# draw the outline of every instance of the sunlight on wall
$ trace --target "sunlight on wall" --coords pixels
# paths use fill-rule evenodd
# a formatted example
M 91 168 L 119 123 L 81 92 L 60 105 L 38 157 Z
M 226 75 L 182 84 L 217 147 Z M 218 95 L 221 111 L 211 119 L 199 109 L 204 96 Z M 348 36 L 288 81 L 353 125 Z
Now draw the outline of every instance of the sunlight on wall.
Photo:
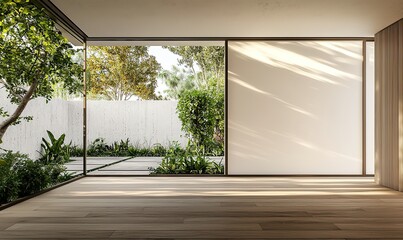
M 228 139 L 229 174 L 361 174 L 362 164 L 362 59 L 362 41 L 302 41 L 298 42 L 280 41 L 229 41 L 228 81 L 228 110 L 229 114 Z
M 374 48 L 374 42 L 367 42 L 366 48 L 367 52 L 366 56 L 367 58 L 366 65 L 366 174 L 374 174 L 375 162 L 375 75 L 375 64 L 374 59 L 375 55 Z

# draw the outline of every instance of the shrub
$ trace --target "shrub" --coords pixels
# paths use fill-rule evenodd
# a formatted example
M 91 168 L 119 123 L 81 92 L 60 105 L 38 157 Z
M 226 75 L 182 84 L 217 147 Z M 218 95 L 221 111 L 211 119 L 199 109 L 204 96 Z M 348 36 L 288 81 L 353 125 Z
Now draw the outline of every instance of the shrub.
M 115 141 L 109 148 L 111 149 L 110 154 L 112 156 L 128 156 L 129 144 L 129 140 L 128 137 L 125 141 L 121 140 L 120 141 L 120 142 Z
M 0 204 L 6 203 L 14 200 L 18 198 L 19 190 L 20 183 L 18 177 L 14 172 L 10 171 L 6 172 L 8 173 L 2 175 L 0 178 Z
M 224 106 L 225 102 L 224 95 L 224 91 L 217 90 L 212 93 L 214 105 L 213 104 L 214 108 L 213 108 L 215 124 L 214 125 L 214 138 L 212 150 L 212 155 L 217 156 L 223 156 L 224 154 L 224 130 L 225 126 L 224 113 Z
M 147 148 L 143 147 L 136 147 L 130 144 L 129 139 L 124 140 L 116 141 L 109 145 L 106 143 L 104 138 L 97 138 L 89 145 L 87 153 L 88 156 L 120 156 L 125 157 L 123 156 L 141 157 L 152 156 L 156 157 L 165 156 L 166 152 L 166 148 L 160 144 L 155 144 L 152 146 Z M 83 156 L 83 149 L 77 146 L 72 146 L 70 149 L 71 156 Z
M 46 173 L 49 178 L 49 183 L 50 185 L 54 185 L 58 183 L 66 181 L 72 178 L 72 174 L 67 172 L 65 166 L 61 164 L 53 164 L 49 165 L 45 165 L 44 168 L 44 169 Z
M 17 175 L 13 170 L 14 165 L 21 159 L 19 158 L 25 158 L 25 156 L 18 154 L 14 154 L 10 151 L 0 154 L 0 204 L 12 201 L 18 198 L 20 182 Z
M 168 149 L 166 155 L 162 160 L 161 164 L 156 168 L 154 169 L 150 169 L 156 174 L 177 174 L 182 173 L 183 169 L 183 163 L 185 160 L 187 156 L 187 152 L 176 142 L 174 142 Z
M 71 175 L 66 172 L 66 168 L 61 164 L 54 163 L 45 165 L 43 161 L 34 161 L 28 158 L 28 156 L 20 153 L 14 153 L 11 151 L 7 151 L 4 153 L 0 154 L 0 204 L 15 200 L 19 197 L 23 197 L 28 195 L 33 194 L 50 186 L 67 180 L 71 178 Z
M 90 144 L 88 148 L 87 153 L 90 156 L 108 156 L 110 153 L 111 147 L 106 144 L 104 138 L 97 138 Z
M 41 147 L 42 151 L 41 152 L 42 157 L 39 160 L 44 164 L 61 164 L 69 161 L 70 159 L 70 152 L 68 151 L 68 147 L 65 147 L 64 144 L 65 134 L 63 134 L 58 138 L 56 139 L 54 135 L 49 131 L 47 131 L 48 136 L 50 141 L 48 141 L 44 138 L 42 138 L 42 142 Z
M 39 161 L 34 161 L 29 159 L 25 159 L 27 160 L 17 162 L 14 168 L 18 177 L 18 178 L 21 183 L 19 190 L 19 196 L 21 197 L 33 194 L 49 186 L 51 182 L 50 176 L 48 176 L 47 172 L 44 167 Z
M 71 157 L 80 157 L 84 155 L 84 151 L 83 148 L 80 147 L 76 145 L 72 145 L 72 142 L 71 142 L 67 145 L 65 145 L 63 146 L 68 153 Z
M 152 156 L 159 157 L 165 156 L 167 152 L 167 149 L 163 146 L 160 144 L 154 144 L 151 149 L 151 152 Z
M 167 151 L 166 156 L 162 160 L 161 164 L 155 169 L 151 169 L 153 174 L 224 174 L 224 166 L 220 163 L 216 163 L 200 153 L 196 148 L 189 147 L 185 149 L 181 148 L 179 144 L 175 143 Z
M 193 91 L 188 91 L 182 94 L 178 102 L 177 108 L 178 116 L 182 123 L 182 129 L 186 134 L 189 139 L 199 148 L 204 148 L 204 150 L 208 150 L 213 140 L 214 131 L 215 123 L 215 118 L 213 108 L 214 103 L 212 97 L 208 91 L 198 90 L 191 90 Z
M 224 147 L 224 92 L 219 90 L 191 90 L 193 91 L 188 91 L 182 94 L 179 100 L 177 107 L 178 116 L 182 123 L 182 129 L 186 134 L 190 141 L 190 144 L 195 146 L 207 155 L 223 155 Z

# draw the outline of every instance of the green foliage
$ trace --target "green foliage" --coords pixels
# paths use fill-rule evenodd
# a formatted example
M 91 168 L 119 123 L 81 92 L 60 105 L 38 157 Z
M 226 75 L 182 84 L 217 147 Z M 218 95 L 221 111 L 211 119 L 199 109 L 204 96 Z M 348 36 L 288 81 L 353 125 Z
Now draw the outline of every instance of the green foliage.
M 168 88 L 163 92 L 165 93 L 167 98 L 170 99 L 179 99 L 180 96 L 186 91 L 192 90 L 196 89 L 195 78 L 191 71 L 188 69 L 181 69 L 173 65 L 171 70 L 162 70 L 159 75 L 160 78 L 164 81 Z
M 120 140 L 120 142 L 115 141 L 110 146 L 106 143 L 104 138 L 97 138 L 89 145 L 87 153 L 88 156 L 128 156 L 129 154 L 129 147 L 130 149 L 129 139 L 124 140 Z
M 19 106 L 12 114 L 8 114 L 3 108 L 1 111 L 3 116 L 7 116 L 4 121 L 0 124 L 0 142 L 8 127 L 23 119 L 20 116 L 23 111 L 30 100 L 39 97 L 43 97 L 49 100 L 52 98 L 52 85 L 58 83 L 63 83 L 63 87 L 72 93 L 77 92 L 81 87 L 80 77 L 82 70 L 81 66 L 73 62 L 71 58 L 75 51 L 72 47 L 56 28 L 55 24 L 42 9 L 39 9 L 28 1 L 2 0 L 0 3 L 0 87 L 5 89 L 8 95 L 10 102 Z
M 27 160 L 17 162 L 14 168 L 18 177 L 19 181 L 21 182 L 19 192 L 19 196 L 25 196 L 33 194 L 49 186 L 50 182 L 51 182 L 50 178 L 47 174 L 47 172 L 44 167 L 39 161 L 34 161 L 29 159 L 25 159 Z
M 111 152 L 111 147 L 105 143 L 105 139 L 103 138 L 97 138 L 91 143 L 90 144 L 87 151 L 87 155 L 90 156 L 110 156 Z
M 194 90 L 181 92 L 177 108 L 178 116 L 182 123 L 182 129 L 186 134 L 189 140 L 186 150 L 181 149 L 178 144 L 171 146 L 168 150 L 166 155 L 163 159 L 161 164 L 155 169 L 153 169 L 153 173 L 158 174 L 220 174 L 224 173 L 224 167 L 222 163 L 217 163 L 209 159 L 206 155 L 220 156 L 224 154 L 224 88 L 218 79 L 211 78 L 206 90 Z
M 129 140 L 128 138 L 124 141 L 125 140 L 120 140 L 120 142 L 115 141 L 115 142 L 112 143 L 111 149 L 113 153 L 113 156 L 120 156 L 122 155 L 127 156 L 129 155 L 129 151 L 130 143 L 129 145 Z
M 155 169 L 151 169 L 154 174 L 224 174 L 224 166 L 220 163 L 216 163 L 200 153 L 196 148 L 189 148 L 185 149 L 181 148 L 179 144 L 175 143 L 168 150 L 166 156 L 162 160 L 161 164 Z
M 119 156 L 123 157 L 127 156 L 138 157 L 142 156 L 143 157 L 154 157 L 165 156 L 166 152 L 166 148 L 160 144 L 155 144 L 150 147 L 142 147 L 134 146 L 130 143 L 129 139 L 124 140 L 116 141 L 111 144 L 107 144 L 104 138 L 97 138 L 88 146 L 87 156 L 95 157 L 106 156 Z M 76 146 L 74 146 L 70 148 L 71 156 L 83 156 L 83 149 Z
M 195 78 L 195 84 L 197 85 L 197 89 L 206 89 L 210 78 L 224 79 L 224 65 L 225 67 L 224 58 L 224 47 L 220 46 L 167 46 L 166 48 L 173 52 L 181 57 L 178 61 L 180 65 L 182 65 L 191 69 Z M 196 72 L 195 68 L 196 64 L 200 69 L 200 73 Z
M 54 185 L 58 183 L 66 181 L 72 178 L 72 173 L 68 173 L 65 166 L 61 164 L 50 164 L 48 165 L 44 165 L 44 169 L 46 173 L 49 178 L 49 183 L 50 185 Z
M 213 155 L 224 155 L 224 134 L 225 122 L 224 115 L 225 101 L 225 97 L 223 89 L 224 87 L 220 85 L 219 81 L 211 81 L 209 87 L 210 96 L 212 97 L 212 103 L 213 101 L 212 109 L 214 117 L 214 122 L 215 120 L 214 126 L 213 149 Z
M 211 152 L 214 139 L 213 139 L 215 128 L 216 121 L 213 96 L 207 91 L 193 90 L 184 93 L 179 100 L 177 107 L 178 116 L 182 123 L 182 129 L 190 140 L 198 149 L 202 149 L 202 151 L 207 153 Z
M 167 149 L 163 146 L 162 145 L 157 143 L 158 144 L 154 144 L 151 148 L 151 156 L 160 157 L 165 156 L 167 152 Z
M 68 180 L 72 176 L 68 174 L 64 166 L 60 164 L 45 164 L 40 161 L 33 161 L 26 155 L 18 153 L 14 153 L 10 151 L 5 152 L 0 154 L 0 204 L 15 200 L 19 197 L 23 197 L 37 192 L 53 185 Z
M 210 172 L 208 173 L 213 174 L 224 174 L 224 165 L 222 163 L 223 158 L 222 160 L 221 158 L 221 161 L 218 163 L 214 161 L 213 160 L 212 164 L 210 168 Z
M 12 201 L 18 198 L 20 184 L 21 184 L 16 173 L 13 170 L 14 166 L 18 161 L 26 159 L 26 156 L 19 154 L 14 154 L 10 151 L 0 154 L 0 204 Z
M 190 145 L 194 145 L 205 154 L 214 155 L 223 155 L 224 151 L 224 84 L 224 48 L 219 46 L 182 46 L 178 47 L 164 47 L 181 57 L 178 63 L 192 70 L 191 72 L 185 70 L 179 71 L 180 70 L 162 72 L 161 76 L 165 81 L 169 89 L 167 90 L 168 98 L 179 99 L 177 110 L 180 119 L 182 123 L 182 129 L 190 140 Z M 202 70 L 196 73 L 196 64 Z M 193 84 L 188 83 L 193 82 Z
M 90 48 L 88 62 L 88 66 L 90 73 L 90 93 L 94 96 L 100 96 L 109 100 L 128 100 L 132 97 L 137 97 L 141 99 L 156 99 L 155 90 L 157 86 L 157 77 L 160 66 L 155 57 L 148 54 L 148 47 L 144 46 L 95 46 Z
M 65 149 L 71 157 L 82 157 L 84 154 L 83 148 L 80 147 L 76 145 L 73 145 L 71 141 L 69 144 L 64 146 Z
M 64 147 L 65 134 L 63 134 L 58 138 L 56 139 L 53 134 L 49 131 L 47 131 L 47 132 L 50 142 L 48 141 L 44 138 L 42 138 L 42 142 L 41 146 L 42 150 L 41 155 L 43 156 L 39 159 L 45 164 L 62 164 L 68 162 L 70 159 L 69 147 Z

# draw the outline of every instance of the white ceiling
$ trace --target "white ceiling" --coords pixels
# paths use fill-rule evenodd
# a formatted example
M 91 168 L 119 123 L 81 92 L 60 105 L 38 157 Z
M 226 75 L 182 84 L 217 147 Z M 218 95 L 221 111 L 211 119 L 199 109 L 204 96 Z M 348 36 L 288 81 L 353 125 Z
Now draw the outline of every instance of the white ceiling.
M 90 37 L 373 37 L 376 32 L 396 21 L 403 18 L 403 0 L 50 0 Z

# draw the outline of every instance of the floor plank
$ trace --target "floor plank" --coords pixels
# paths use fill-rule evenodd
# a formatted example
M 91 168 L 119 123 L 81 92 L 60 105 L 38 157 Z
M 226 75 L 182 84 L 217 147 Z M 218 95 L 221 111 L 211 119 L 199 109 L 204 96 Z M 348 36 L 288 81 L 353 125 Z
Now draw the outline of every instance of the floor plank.
M 151 238 L 162 239 L 403 239 L 403 193 L 378 186 L 368 177 L 177 177 L 87 177 L 66 185 L 4 210 L 0 212 L 0 239 L 147 239 Z

